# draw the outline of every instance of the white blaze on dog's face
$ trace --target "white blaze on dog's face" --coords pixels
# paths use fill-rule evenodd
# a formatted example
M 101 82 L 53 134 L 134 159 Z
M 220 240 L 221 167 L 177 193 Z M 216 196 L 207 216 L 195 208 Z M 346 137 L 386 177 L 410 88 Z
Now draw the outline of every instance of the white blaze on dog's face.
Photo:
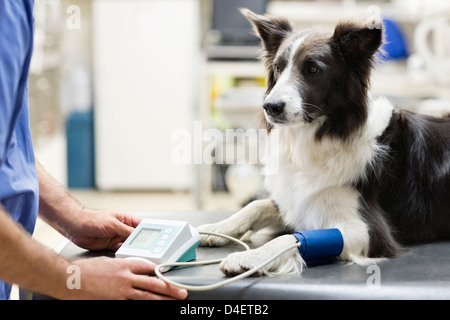
M 284 50 L 279 50 L 274 60 L 274 78 L 276 82 L 274 86 L 266 97 L 263 106 L 266 119 L 270 123 L 292 123 L 301 121 L 302 117 L 302 99 L 299 88 L 300 84 L 297 79 L 297 74 L 295 71 L 294 61 L 295 53 L 303 41 L 303 36 L 290 43 Z
M 353 23 L 340 23 L 333 32 L 320 29 L 311 29 L 299 32 L 294 32 L 289 22 L 284 19 L 257 15 L 243 8 L 242 13 L 249 19 L 261 40 L 264 51 L 264 59 L 267 71 L 267 95 L 264 102 L 263 109 L 267 127 L 309 124 L 320 118 L 320 125 L 316 133 L 317 139 L 327 135 L 345 138 L 363 125 L 367 117 L 367 91 L 374 56 L 382 42 L 382 29 L 372 29 Z
M 328 87 L 330 80 L 324 72 L 330 63 L 326 58 L 330 50 L 325 41 L 317 41 L 320 39 L 327 39 L 331 34 L 324 35 L 317 33 L 297 33 L 283 41 L 279 48 L 273 60 L 273 73 L 275 84 L 266 97 L 263 106 L 266 118 L 269 123 L 290 125 L 301 123 L 308 123 L 320 116 L 323 115 L 322 108 L 323 102 L 313 96 L 323 92 L 323 87 Z

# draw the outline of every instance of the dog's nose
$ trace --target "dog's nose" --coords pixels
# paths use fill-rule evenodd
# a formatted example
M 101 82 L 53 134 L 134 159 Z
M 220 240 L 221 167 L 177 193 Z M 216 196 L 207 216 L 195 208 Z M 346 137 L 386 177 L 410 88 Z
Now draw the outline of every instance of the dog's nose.
M 276 117 L 280 116 L 282 114 L 285 107 L 285 102 L 283 101 L 277 101 L 275 102 L 268 102 L 263 105 L 264 110 L 266 110 L 267 114 L 271 116 Z

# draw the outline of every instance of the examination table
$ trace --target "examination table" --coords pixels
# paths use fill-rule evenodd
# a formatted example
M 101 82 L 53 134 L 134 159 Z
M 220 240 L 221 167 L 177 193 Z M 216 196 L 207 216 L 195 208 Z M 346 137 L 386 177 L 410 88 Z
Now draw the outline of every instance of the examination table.
M 201 292 L 190 292 L 188 299 L 265 300 L 320 299 L 450 299 L 450 242 L 438 242 L 410 247 L 405 255 L 398 258 L 385 261 L 375 266 L 362 266 L 354 264 L 340 263 L 311 267 L 305 270 L 301 276 L 274 276 L 250 277 L 211 291 Z M 219 269 L 218 264 L 204 266 L 183 268 L 170 271 L 166 274 L 178 282 L 194 285 L 203 285 L 215 283 L 225 278 Z M 187 221 L 194 226 L 220 221 L 232 214 L 224 212 L 138 212 L 144 217 Z M 114 253 L 107 251 L 87 251 L 66 240 L 58 246 L 57 252 L 70 260 L 104 255 L 114 257 Z M 223 257 L 232 252 L 243 250 L 237 246 L 215 248 L 203 247 L 197 248 L 197 260 L 208 260 Z M 44 299 L 49 298 L 38 294 L 33 294 L 33 299 Z

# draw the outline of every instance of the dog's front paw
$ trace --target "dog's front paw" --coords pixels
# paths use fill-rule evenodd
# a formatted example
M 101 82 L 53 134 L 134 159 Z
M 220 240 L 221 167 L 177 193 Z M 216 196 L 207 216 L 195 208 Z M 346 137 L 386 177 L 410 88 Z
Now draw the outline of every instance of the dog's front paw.
M 239 252 L 233 253 L 229 255 L 221 262 L 220 266 L 220 270 L 227 276 L 234 276 L 245 272 L 253 268 L 263 261 L 259 258 L 260 255 L 256 251 L 258 249 L 248 250 L 249 251 Z M 261 268 L 260 270 L 256 271 L 253 275 L 257 276 L 261 276 L 264 272 Z
M 196 228 L 199 233 L 201 237 L 201 241 L 200 246 L 209 246 L 213 247 L 218 246 L 224 246 L 229 245 L 231 241 L 225 238 L 211 235 L 201 234 L 203 232 L 210 232 L 223 234 L 231 236 L 236 236 L 235 232 L 231 229 L 223 222 L 218 223 L 201 225 Z
M 229 255 L 221 262 L 220 267 L 221 271 L 227 276 L 234 276 L 245 272 L 269 260 L 284 250 L 286 247 L 296 243 L 296 238 L 288 234 L 277 238 L 256 249 L 240 252 L 233 253 Z M 298 248 L 293 248 L 268 263 L 253 274 L 259 276 L 264 274 L 268 275 L 285 274 L 294 274 L 298 275 L 302 273 L 305 263 L 298 252 Z

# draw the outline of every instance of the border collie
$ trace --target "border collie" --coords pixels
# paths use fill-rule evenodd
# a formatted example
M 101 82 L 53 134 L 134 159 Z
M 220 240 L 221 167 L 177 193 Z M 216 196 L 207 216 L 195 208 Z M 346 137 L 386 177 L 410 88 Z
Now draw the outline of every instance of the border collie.
M 262 111 L 263 125 L 269 130 L 279 130 L 279 149 L 266 157 L 278 160 L 279 168 L 277 174 L 265 177 L 265 186 L 271 195 L 269 199 L 254 201 L 224 221 L 199 227 L 199 231 L 214 231 L 241 238 L 248 230 L 256 231 L 268 227 L 276 229 L 277 237 L 252 250 L 231 254 L 222 261 L 220 268 L 225 275 L 239 274 L 261 263 L 288 246 L 296 243 L 297 239 L 288 233 L 297 231 L 336 228 L 342 233 L 344 247 L 339 259 L 360 264 L 370 264 L 400 255 L 406 246 L 411 244 L 450 239 L 450 117 L 435 118 L 395 109 L 389 101 L 383 98 L 373 98 L 369 93 L 371 71 L 383 40 L 382 30 L 350 22 L 339 23 L 333 32 L 317 29 L 294 32 L 290 23 L 284 19 L 258 15 L 246 9 L 241 12 L 249 19 L 261 41 L 264 52 L 263 58 L 267 71 L 267 89 Z M 301 273 L 305 264 L 297 249 L 292 249 L 261 270 L 259 274 Z M 202 236 L 202 246 L 219 246 L 228 244 L 227 240 L 211 236 Z

